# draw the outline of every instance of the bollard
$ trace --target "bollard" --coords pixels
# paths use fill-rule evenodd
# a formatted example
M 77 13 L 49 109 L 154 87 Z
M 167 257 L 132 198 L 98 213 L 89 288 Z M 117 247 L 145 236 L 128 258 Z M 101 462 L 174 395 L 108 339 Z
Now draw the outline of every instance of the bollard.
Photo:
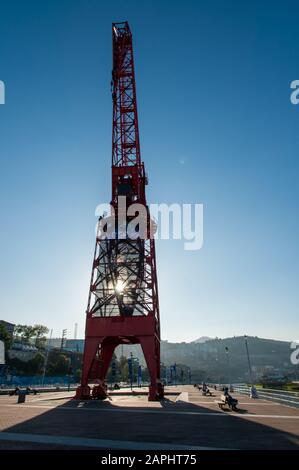
M 19 391 L 18 395 L 18 399 L 17 403 L 19 404 L 20 403 L 24 403 L 26 398 L 26 392 L 24 391 Z

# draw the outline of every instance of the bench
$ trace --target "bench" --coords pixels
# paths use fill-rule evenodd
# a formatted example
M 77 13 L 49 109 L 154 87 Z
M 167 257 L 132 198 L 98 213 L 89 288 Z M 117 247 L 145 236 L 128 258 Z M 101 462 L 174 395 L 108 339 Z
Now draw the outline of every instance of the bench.
M 228 399 L 228 398 L 226 395 L 222 394 L 220 398 L 222 399 L 220 400 L 215 400 L 215 403 L 217 403 L 219 407 L 219 408 L 223 410 L 227 404 L 231 410 L 236 411 L 237 409 L 238 400 L 234 399 L 233 398 L 233 402 L 229 404 Z

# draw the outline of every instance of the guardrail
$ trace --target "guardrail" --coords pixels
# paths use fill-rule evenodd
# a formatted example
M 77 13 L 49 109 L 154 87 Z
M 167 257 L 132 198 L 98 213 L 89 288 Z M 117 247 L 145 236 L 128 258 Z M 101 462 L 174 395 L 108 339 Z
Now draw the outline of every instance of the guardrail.
M 32 386 L 30 387 L 31 391 L 30 393 L 32 394 L 34 390 L 38 393 L 52 392 L 67 391 L 75 391 L 77 387 L 77 385 L 71 385 L 70 387 L 66 386 L 43 386 L 45 387 L 37 386 Z M 0 388 L 0 395 L 8 395 L 16 389 L 14 388 L 16 387 L 12 388 L 6 387 L 8 388 Z M 19 386 L 19 389 L 23 391 L 26 390 L 26 386 Z
M 299 407 L 299 392 L 295 392 L 280 390 L 264 388 L 261 389 L 259 388 L 257 389 L 258 397 L 261 398 L 277 402 L 288 406 Z M 233 386 L 234 390 L 242 394 L 250 396 L 250 387 L 245 385 L 234 384 Z

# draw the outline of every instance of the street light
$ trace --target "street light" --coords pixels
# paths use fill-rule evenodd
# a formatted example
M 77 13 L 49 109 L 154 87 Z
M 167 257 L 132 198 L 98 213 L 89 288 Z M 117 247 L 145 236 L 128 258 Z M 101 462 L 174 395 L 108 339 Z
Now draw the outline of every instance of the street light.
M 142 381 L 142 367 L 138 362 L 137 378 L 137 382 L 139 387 L 141 387 Z
M 176 387 L 177 383 L 177 369 L 176 362 L 173 366 L 174 376 L 174 382 L 175 382 L 174 384 Z
M 250 359 L 248 345 L 247 339 L 248 339 L 247 335 L 244 335 L 245 344 L 247 356 L 248 363 L 249 375 L 250 379 L 251 387 L 253 387 L 253 382 L 252 371 Z
M 52 337 L 53 329 L 51 329 L 50 333 L 50 337 L 48 341 L 46 353 L 45 358 L 43 369 L 42 378 L 42 386 L 44 386 L 44 383 L 46 372 L 48 361 L 49 353 L 50 349 L 50 345 Z
M 228 380 L 229 390 L 231 390 L 231 380 L 230 365 L 229 348 L 227 347 L 225 347 L 225 351 L 227 360 L 227 364 Z
M 130 358 L 128 358 L 128 364 L 129 374 L 131 390 L 132 390 L 133 384 L 133 354 L 134 353 L 130 352 Z
M 249 353 L 247 338 L 247 335 L 244 336 L 245 341 L 246 351 L 247 355 L 249 372 L 251 385 L 250 394 L 250 398 L 258 398 L 257 390 L 256 389 L 253 383 L 253 378 L 251 365 Z

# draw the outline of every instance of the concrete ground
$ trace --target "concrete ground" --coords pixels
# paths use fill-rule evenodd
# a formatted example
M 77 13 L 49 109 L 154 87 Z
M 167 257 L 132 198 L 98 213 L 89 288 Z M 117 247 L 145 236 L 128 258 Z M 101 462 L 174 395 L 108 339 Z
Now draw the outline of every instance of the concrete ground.
M 233 394 L 239 401 L 239 411 L 220 410 L 215 400 L 219 399 L 221 393 L 217 391 L 213 397 L 203 397 L 200 391 L 192 386 L 167 387 L 165 400 L 158 402 L 148 402 L 146 393 L 147 389 L 135 389 L 135 394 L 131 395 L 125 390 L 113 393 L 110 398 L 103 401 L 80 401 L 72 400 L 73 392 L 44 393 L 36 396 L 27 396 L 25 404 L 17 404 L 17 397 L 0 396 L 0 449 L 142 449 L 146 450 L 241 449 L 299 449 L 299 409 L 259 399 L 253 400 L 243 395 Z

